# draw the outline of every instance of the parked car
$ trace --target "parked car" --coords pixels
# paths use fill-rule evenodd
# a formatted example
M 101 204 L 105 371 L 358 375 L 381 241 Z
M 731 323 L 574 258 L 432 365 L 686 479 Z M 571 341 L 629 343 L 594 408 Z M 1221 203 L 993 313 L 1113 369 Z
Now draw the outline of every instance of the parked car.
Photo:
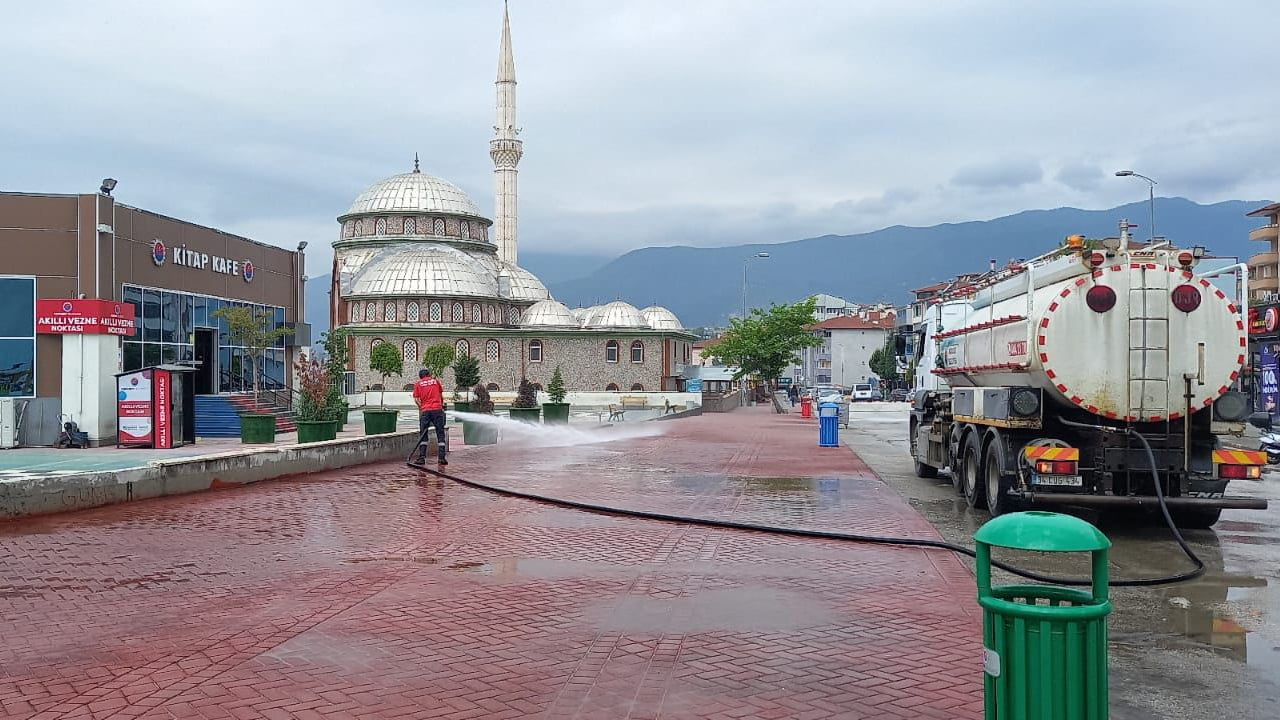
M 818 397 L 818 403 L 833 403 L 840 404 L 844 402 L 844 395 L 838 390 L 832 389 L 830 390 L 824 390 Z
M 892 390 L 889 396 L 889 400 L 893 402 L 904 402 L 908 400 L 910 392 L 907 388 L 897 388 Z
M 872 394 L 871 401 L 883 401 L 885 398 L 883 391 L 877 388 L 872 390 Z
M 878 391 L 875 390 L 871 384 L 854 384 L 850 399 L 855 402 L 866 401 L 871 401 L 875 399 L 875 395 Z

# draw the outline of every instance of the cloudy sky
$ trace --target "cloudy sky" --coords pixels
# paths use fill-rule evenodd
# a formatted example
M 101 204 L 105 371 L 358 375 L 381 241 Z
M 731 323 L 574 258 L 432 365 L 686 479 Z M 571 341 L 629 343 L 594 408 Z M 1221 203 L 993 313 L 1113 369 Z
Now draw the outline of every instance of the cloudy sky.
M 1269 39 L 1280 20 L 1280 2 L 1219 1 L 777 0 L 514 0 L 511 10 L 526 155 L 520 166 L 521 249 L 611 255 L 646 245 L 722 245 L 992 217 L 1036 207 L 1108 207 L 1146 197 L 1145 184 L 1111 174 L 1131 166 L 1160 180 L 1159 193 L 1205 201 L 1280 197 L 1280 94 L 1273 85 L 1280 45 Z M 492 207 L 492 169 L 488 154 L 501 9 L 498 0 L 389 2 L 44 2 L 7 5 L 0 63 L 6 70 L 0 126 L 0 190 L 90 192 L 104 175 L 118 178 L 120 201 L 287 246 L 309 239 L 309 271 L 325 272 L 337 216 L 366 185 L 409 168 L 416 150 L 425 170 L 461 185 L 488 212 Z

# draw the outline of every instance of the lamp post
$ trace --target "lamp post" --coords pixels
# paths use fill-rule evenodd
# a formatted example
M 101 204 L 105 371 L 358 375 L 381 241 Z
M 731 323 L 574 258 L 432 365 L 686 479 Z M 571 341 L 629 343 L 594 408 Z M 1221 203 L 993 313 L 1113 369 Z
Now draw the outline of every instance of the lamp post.
M 1154 243 L 1156 235 L 1155 224 L 1154 186 L 1158 183 L 1151 178 L 1135 172 L 1131 170 L 1120 170 L 1115 172 L 1115 176 L 1120 177 L 1136 177 L 1144 180 L 1149 183 L 1150 234 L 1152 243 Z
M 743 287 L 742 291 L 743 299 L 743 310 L 742 317 L 745 322 L 748 311 L 748 304 L 747 300 L 748 292 L 748 270 L 750 261 L 754 259 L 766 259 L 770 257 L 770 252 L 759 252 L 743 259 Z

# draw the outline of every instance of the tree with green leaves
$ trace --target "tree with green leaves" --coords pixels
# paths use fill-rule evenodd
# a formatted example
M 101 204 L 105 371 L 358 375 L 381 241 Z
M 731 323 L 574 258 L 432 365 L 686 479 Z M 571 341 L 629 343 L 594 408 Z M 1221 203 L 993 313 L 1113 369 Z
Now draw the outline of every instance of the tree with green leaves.
M 478 359 L 470 355 L 457 355 L 452 366 L 455 376 L 455 399 L 459 391 L 464 391 L 479 384 L 480 380 L 479 363 Z
M 710 357 L 723 364 L 738 367 L 733 379 L 755 376 L 770 382 L 781 376 L 785 368 L 797 360 L 796 353 L 805 348 L 820 346 L 822 341 L 808 328 L 813 324 L 815 301 L 810 298 L 802 302 L 788 305 L 771 305 L 769 309 L 753 308 L 746 319 L 732 318 L 730 327 L 721 337 L 718 342 L 707 350 Z
M 516 396 L 511 405 L 512 408 L 525 409 L 537 408 L 536 392 L 532 383 L 526 377 L 520 381 Z
M 259 396 L 261 391 L 260 378 L 265 351 L 276 346 L 278 340 L 292 334 L 292 329 L 285 327 L 271 328 L 274 324 L 274 316 L 263 311 L 246 306 L 226 306 L 215 311 L 212 316 L 227 321 L 228 344 L 242 346 L 246 351 L 245 355 L 249 361 L 255 398 Z
M 350 333 L 346 328 L 337 328 L 323 334 L 321 343 L 326 355 L 325 368 L 329 377 L 329 388 L 325 403 L 331 415 L 331 419 L 345 423 L 349 412 L 349 406 L 343 388 L 343 377 L 348 368 L 350 349 L 348 341 Z
M 559 366 L 557 366 L 547 387 L 547 392 L 551 403 L 558 404 L 563 403 L 566 396 L 566 390 L 561 370 Z
M 389 376 L 403 374 L 403 358 L 400 350 L 391 343 L 383 342 L 371 349 L 369 368 L 378 373 L 382 378 L 382 390 L 380 396 L 380 408 L 385 410 L 385 384 Z
M 431 371 L 432 375 L 437 378 L 441 378 L 444 369 L 449 367 L 455 360 L 455 349 L 450 343 L 442 342 L 427 347 L 423 352 L 422 361 L 424 367 Z
M 871 370 L 883 381 L 895 381 L 899 378 L 897 359 L 891 347 L 886 345 L 875 350 L 872 354 L 868 364 Z

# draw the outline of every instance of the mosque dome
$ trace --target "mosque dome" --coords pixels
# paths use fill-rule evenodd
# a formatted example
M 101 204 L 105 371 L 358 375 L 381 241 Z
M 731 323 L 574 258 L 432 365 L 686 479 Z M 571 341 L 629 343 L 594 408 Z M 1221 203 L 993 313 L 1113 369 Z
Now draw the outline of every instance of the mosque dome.
M 497 280 L 501 297 L 517 301 L 537 301 L 546 300 L 551 297 L 546 288 L 537 277 L 527 270 L 508 263 L 500 263 Z
M 477 205 L 464 191 L 448 181 L 416 171 L 395 175 L 375 183 L 359 195 L 345 214 L 340 219 L 353 215 L 386 212 L 424 212 L 483 217 Z
M 684 330 L 683 326 L 677 316 L 667 308 L 655 305 L 641 309 L 640 313 L 649 326 L 656 330 Z
M 597 309 L 599 306 L 572 308 L 571 312 L 580 325 L 585 324 L 586 320 L 590 313 Z
M 552 298 L 538 302 L 526 309 L 523 314 L 522 327 L 576 327 L 580 324 L 568 307 Z
M 498 284 L 496 278 L 471 256 L 457 248 L 437 243 L 416 243 L 384 247 L 353 274 L 347 295 L 354 297 L 432 295 L 498 298 Z
M 638 309 L 628 303 L 618 300 L 596 307 L 586 316 L 585 325 L 594 328 L 648 328 L 648 324 Z

